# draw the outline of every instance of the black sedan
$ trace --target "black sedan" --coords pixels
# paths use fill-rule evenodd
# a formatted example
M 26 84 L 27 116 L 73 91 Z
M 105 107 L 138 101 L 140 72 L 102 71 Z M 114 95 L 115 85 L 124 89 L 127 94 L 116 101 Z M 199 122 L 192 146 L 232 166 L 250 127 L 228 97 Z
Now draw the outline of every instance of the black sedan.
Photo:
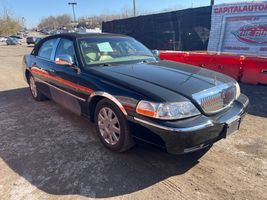
M 31 36 L 26 38 L 26 43 L 29 45 L 33 44 L 34 45 L 38 43 L 41 39 L 40 37 L 35 37 Z
M 113 151 L 122 152 L 132 147 L 136 141 L 141 140 L 167 149 L 169 153 L 180 154 L 195 151 L 209 146 L 239 129 L 242 118 L 246 114 L 249 101 L 245 95 L 241 94 L 239 84 L 230 77 L 198 67 L 166 61 L 157 61 L 150 51 L 135 39 L 126 36 L 110 34 L 84 34 L 72 33 L 51 36 L 41 40 L 35 47 L 31 54 L 24 57 L 24 71 L 25 79 L 29 84 L 32 96 L 37 101 L 52 99 L 74 112 L 87 118 L 95 123 L 97 132 L 103 145 Z

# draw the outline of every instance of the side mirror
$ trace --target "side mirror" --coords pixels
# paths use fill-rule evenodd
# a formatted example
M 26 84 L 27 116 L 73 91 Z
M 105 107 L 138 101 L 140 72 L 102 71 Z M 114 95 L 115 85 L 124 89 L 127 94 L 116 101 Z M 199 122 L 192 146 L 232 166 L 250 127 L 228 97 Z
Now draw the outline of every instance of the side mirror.
M 159 59 L 160 51 L 158 50 L 153 50 L 151 51 L 154 56 L 158 61 Z
M 55 63 L 59 65 L 64 65 L 73 66 L 74 64 L 74 62 L 71 56 L 66 54 L 64 55 L 60 55 L 55 58 Z

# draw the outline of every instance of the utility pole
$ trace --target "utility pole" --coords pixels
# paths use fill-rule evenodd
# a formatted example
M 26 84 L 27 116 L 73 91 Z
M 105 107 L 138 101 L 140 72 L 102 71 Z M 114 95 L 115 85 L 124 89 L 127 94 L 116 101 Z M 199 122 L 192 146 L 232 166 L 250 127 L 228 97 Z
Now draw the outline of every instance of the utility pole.
M 136 14 L 136 4 L 135 0 L 133 0 L 133 15 L 135 18 Z
M 215 5 L 214 4 L 214 0 L 211 0 L 210 3 L 211 6 Z
M 25 21 L 26 21 L 25 17 L 22 17 L 22 24 L 23 28 L 26 28 Z
M 69 2 L 68 5 L 72 6 L 73 16 L 74 24 L 76 21 L 75 8 L 75 6 L 78 4 L 75 2 Z

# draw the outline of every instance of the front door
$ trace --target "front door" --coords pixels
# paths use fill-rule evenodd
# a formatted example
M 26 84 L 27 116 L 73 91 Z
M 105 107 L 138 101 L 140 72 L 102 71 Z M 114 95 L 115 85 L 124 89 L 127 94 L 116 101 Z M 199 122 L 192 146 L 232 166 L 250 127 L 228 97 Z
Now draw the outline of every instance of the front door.
M 53 68 L 50 73 L 54 76 L 53 82 L 50 86 L 50 92 L 52 99 L 59 103 L 65 107 L 78 114 L 81 114 L 81 104 L 86 100 L 79 97 L 80 86 L 78 85 L 79 75 L 78 71 L 71 66 L 65 65 L 60 65 L 53 62 Z M 71 56 L 75 64 L 77 64 L 76 59 L 74 45 L 72 40 L 61 38 L 55 52 L 54 61 L 58 56 L 67 55 Z

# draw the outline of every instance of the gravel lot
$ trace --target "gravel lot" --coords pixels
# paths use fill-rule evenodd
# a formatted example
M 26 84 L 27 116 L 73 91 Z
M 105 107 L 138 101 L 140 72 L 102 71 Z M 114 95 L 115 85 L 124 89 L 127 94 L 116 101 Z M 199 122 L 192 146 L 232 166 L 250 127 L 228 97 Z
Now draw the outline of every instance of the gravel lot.
M 122 199 L 216 199 L 247 199 L 254 200 L 267 199 L 267 86 L 257 86 L 241 85 L 243 92 L 250 97 L 251 103 L 249 114 L 245 119 L 239 132 L 215 144 L 209 151 L 183 156 L 173 156 L 148 145 L 140 144 L 128 152 L 121 154 L 113 153 L 105 149 L 98 140 L 93 125 L 84 119 L 73 114 L 51 101 L 39 103 L 32 100 L 26 84 L 23 80 L 21 72 L 22 56 L 33 49 L 26 46 L 10 46 L 0 45 L 0 181 L 0 200 L 6 200 L 67 199 L 107 198 Z

